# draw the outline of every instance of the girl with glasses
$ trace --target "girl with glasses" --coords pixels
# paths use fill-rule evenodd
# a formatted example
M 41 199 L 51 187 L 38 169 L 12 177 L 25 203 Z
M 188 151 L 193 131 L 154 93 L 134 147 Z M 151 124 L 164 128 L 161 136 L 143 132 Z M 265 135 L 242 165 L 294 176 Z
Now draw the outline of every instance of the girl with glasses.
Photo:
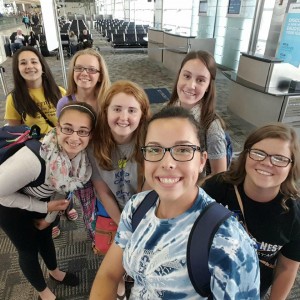
M 115 299 L 118 282 L 125 270 L 134 280 L 134 285 L 131 292 L 130 299 L 208 299 L 199 295 L 194 288 L 188 273 L 187 260 L 187 244 L 191 229 L 200 213 L 210 204 L 214 201 L 201 189 L 197 185 L 198 178 L 206 163 L 207 153 L 201 150 L 198 125 L 191 114 L 186 110 L 180 107 L 166 107 L 160 112 L 154 115 L 149 122 L 142 150 L 144 157 L 145 180 L 158 193 L 158 199 L 146 213 L 133 233 L 133 215 L 149 191 L 134 195 L 123 210 L 115 240 L 103 261 L 94 281 L 90 297 L 91 300 L 102 299 Z M 213 299 L 259 299 L 259 282 L 258 261 L 253 244 L 247 234 L 234 217 L 229 217 L 220 226 L 213 239 L 209 255 L 208 267 L 211 274 L 210 285 Z
M 96 114 L 91 106 L 85 103 L 75 102 L 63 107 L 56 127 L 51 130 L 43 139 L 39 156 L 34 153 L 28 147 L 24 146 L 0 165 L 0 225 L 16 248 L 19 256 L 19 264 L 24 275 L 39 294 L 39 299 L 46 300 L 52 300 L 57 299 L 52 291 L 47 287 L 39 261 L 38 254 L 43 259 L 50 274 L 50 279 L 58 283 L 72 286 L 79 285 L 78 277 L 74 274 L 60 270 L 57 265 L 56 255 L 52 235 L 52 224 L 58 211 L 66 209 L 70 201 L 66 199 L 50 200 L 54 193 L 66 194 L 82 187 L 90 178 L 92 170 L 85 150 L 89 143 L 96 121 Z M 38 186 L 29 185 L 43 173 L 44 183 Z
M 59 116 L 62 108 L 65 104 L 74 101 L 82 101 L 92 106 L 97 113 L 99 109 L 101 100 L 102 100 L 105 93 L 110 85 L 110 81 L 106 64 L 102 56 L 96 51 L 90 48 L 84 50 L 76 52 L 71 61 L 70 62 L 68 73 L 68 89 L 66 94 L 67 95 L 60 99 L 57 105 L 57 116 Z M 75 221 L 78 217 L 78 212 L 74 209 L 72 201 L 65 212 L 65 214 L 68 220 Z M 53 238 L 59 237 L 60 231 L 59 220 L 53 228 Z
M 257 251 L 260 261 L 261 283 L 261 299 L 271 286 L 270 299 L 286 299 L 293 285 L 300 263 L 300 217 L 299 194 L 300 162 L 300 147 L 298 138 L 294 130 L 290 127 L 281 123 L 274 123 L 259 128 L 253 131 L 245 141 L 243 150 L 227 172 L 216 175 L 205 182 L 203 188 L 211 197 L 233 211 L 247 230 L 250 236 L 257 243 Z
M 216 112 L 216 95 L 215 80 L 217 72 L 217 67 L 213 56 L 205 51 L 193 51 L 188 53 L 182 61 L 168 106 L 180 106 L 190 111 L 198 122 L 201 128 L 201 137 L 203 148 L 207 150 L 208 157 L 206 170 L 206 174 L 215 174 L 227 170 L 227 161 L 226 154 L 227 144 L 224 130 L 225 126 L 224 122 Z
M 85 102 L 92 106 L 97 113 L 99 109 L 101 100 L 102 100 L 105 93 L 110 85 L 110 80 L 106 64 L 100 53 L 90 48 L 76 52 L 70 62 L 68 72 L 68 88 L 65 96 L 58 101 L 57 108 L 57 115 L 59 116 L 61 108 L 70 101 L 80 101 Z

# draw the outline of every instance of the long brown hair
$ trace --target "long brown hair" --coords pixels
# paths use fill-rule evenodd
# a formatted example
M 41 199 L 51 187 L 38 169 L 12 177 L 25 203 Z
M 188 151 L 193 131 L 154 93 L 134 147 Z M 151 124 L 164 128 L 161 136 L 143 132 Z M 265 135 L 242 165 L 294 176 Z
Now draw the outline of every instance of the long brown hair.
M 285 201 L 290 198 L 295 199 L 299 196 L 300 160 L 300 144 L 295 130 L 291 127 L 281 123 L 273 123 L 261 127 L 255 130 L 249 135 L 244 144 L 243 150 L 235 161 L 232 162 L 229 170 L 222 175 L 225 181 L 234 185 L 238 185 L 244 182 L 246 175 L 246 171 L 245 166 L 248 153 L 248 149 L 251 149 L 253 145 L 265 139 L 271 138 L 272 139 L 278 139 L 289 142 L 291 154 L 292 164 L 290 171 L 285 181 L 280 185 L 280 190 L 283 195 L 282 206 L 286 209 Z
M 113 168 L 111 157 L 111 153 L 117 146 L 110 129 L 107 116 L 109 106 L 114 96 L 120 93 L 124 93 L 128 95 L 132 95 L 140 105 L 141 111 L 142 113 L 139 125 L 135 131 L 133 137 L 135 144 L 134 152 L 131 158 L 140 163 L 142 162 L 142 157 L 140 149 L 142 145 L 146 124 L 150 116 L 150 106 L 148 98 L 143 89 L 137 84 L 133 82 L 125 80 L 121 80 L 112 84 L 105 95 L 100 107 L 100 111 L 98 114 L 97 122 L 93 138 L 94 152 L 95 157 L 100 167 L 106 170 L 112 170 Z
M 61 92 L 58 87 L 55 81 L 51 71 L 47 63 L 44 58 L 40 53 L 40 52 L 33 47 L 29 46 L 24 46 L 15 53 L 13 57 L 12 66 L 14 85 L 14 89 L 12 93 L 14 105 L 19 114 L 27 114 L 34 117 L 40 112 L 37 105 L 31 97 L 28 88 L 23 88 L 26 87 L 26 83 L 25 79 L 21 75 L 19 69 L 19 56 L 21 52 L 28 51 L 33 52 L 38 58 L 41 64 L 42 68 L 42 86 L 44 90 L 44 94 L 46 101 L 48 105 L 56 107 L 59 99 L 62 97 Z
M 200 125 L 202 129 L 206 132 L 208 129 L 212 121 L 219 119 L 223 128 L 225 129 L 225 124 L 221 117 L 215 112 L 216 106 L 216 90 L 215 81 L 216 77 L 217 69 L 216 63 L 214 57 L 209 53 L 205 51 L 199 50 L 201 51 L 192 51 L 187 54 L 183 60 L 177 75 L 176 81 L 174 86 L 172 92 L 168 105 L 172 105 L 178 101 L 177 85 L 179 80 L 180 74 L 182 69 L 187 62 L 191 60 L 198 59 L 205 65 L 209 72 L 211 77 L 209 86 L 207 91 L 201 100 L 201 116 Z

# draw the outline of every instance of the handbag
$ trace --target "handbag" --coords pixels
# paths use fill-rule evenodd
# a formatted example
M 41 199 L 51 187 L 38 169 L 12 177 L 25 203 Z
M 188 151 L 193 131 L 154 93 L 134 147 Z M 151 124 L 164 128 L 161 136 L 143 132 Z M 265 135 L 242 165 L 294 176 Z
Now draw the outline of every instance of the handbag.
M 94 250 L 95 254 L 105 255 L 109 249 L 114 240 L 116 232 L 117 232 L 117 224 L 109 217 L 97 216 L 95 232 L 95 241 Z

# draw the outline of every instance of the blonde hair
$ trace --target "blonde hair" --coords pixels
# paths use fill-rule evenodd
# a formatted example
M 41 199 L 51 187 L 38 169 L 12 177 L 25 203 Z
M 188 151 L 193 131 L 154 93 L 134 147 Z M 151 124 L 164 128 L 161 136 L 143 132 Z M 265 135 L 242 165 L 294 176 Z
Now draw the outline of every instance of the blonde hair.
M 66 94 L 67 95 L 72 95 L 76 93 L 77 91 L 77 86 L 74 80 L 74 75 L 73 77 L 75 63 L 76 63 L 77 58 L 82 55 L 90 55 L 96 57 L 99 63 L 100 71 L 99 76 L 99 80 L 96 85 L 95 88 L 95 95 L 97 98 L 97 106 L 100 107 L 101 105 L 101 101 L 104 97 L 104 95 L 109 87 L 110 86 L 110 82 L 108 70 L 105 61 L 99 52 L 96 51 L 91 48 L 86 48 L 88 49 L 81 50 L 75 53 L 75 54 L 70 62 L 69 66 L 68 75 L 68 88 Z

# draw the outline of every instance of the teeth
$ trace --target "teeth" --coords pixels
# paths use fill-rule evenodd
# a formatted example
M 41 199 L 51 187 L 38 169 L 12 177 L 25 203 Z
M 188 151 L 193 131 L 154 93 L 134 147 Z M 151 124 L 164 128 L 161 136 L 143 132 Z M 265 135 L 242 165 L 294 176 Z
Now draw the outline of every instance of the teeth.
M 118 126 L 123 127 L 124 127 L 124 128 L 128 126 L 128 124 L 119 124 L 118 122 Z
M 272 174 L 268 172 L 261 170 L 255 170 L 260 174 L 268 176 L 272 176 Z
M 178 178 L 159 178 L 160 182 L 167 184 L 171 184 L 176 183 L 181 179 Z
M 187 92 L 188 91 L 184 91 L 183 90 L 184 94 L 191 96 L 195 96 L 195 93 Z

